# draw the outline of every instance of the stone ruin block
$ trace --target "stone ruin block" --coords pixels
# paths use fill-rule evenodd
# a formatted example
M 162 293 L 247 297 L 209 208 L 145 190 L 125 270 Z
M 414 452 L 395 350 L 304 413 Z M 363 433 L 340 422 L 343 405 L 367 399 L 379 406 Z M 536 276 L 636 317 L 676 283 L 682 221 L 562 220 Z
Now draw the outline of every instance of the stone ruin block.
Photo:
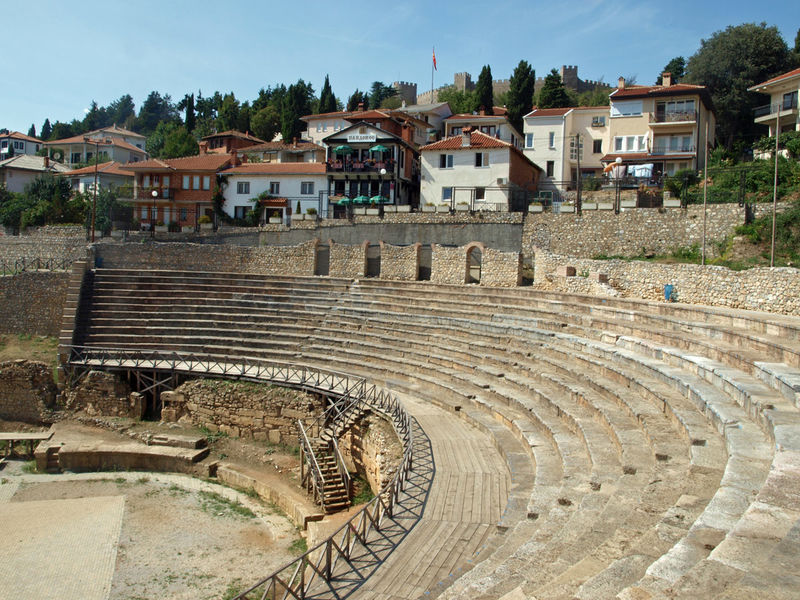
M 589 272 L 589 280 L 594 282 L 601 283 L 609 283 L 609 278 L 608 274 L 599 272 Z
M 576 268 L 573 266 L 565 265 L 557 267 L 556 275 L 559 277 L 576 277 Z

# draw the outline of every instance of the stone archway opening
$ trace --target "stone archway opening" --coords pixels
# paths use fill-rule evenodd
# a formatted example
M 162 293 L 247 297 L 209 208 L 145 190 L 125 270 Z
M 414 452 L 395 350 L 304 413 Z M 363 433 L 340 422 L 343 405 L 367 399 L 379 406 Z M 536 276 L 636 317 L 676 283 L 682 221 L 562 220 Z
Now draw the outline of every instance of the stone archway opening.
M 479 284 L 481 280 L 482 258 L 482 248 L 477 245 L 470 247 L 467 251 L 466 259 L 467 261 L 467 271 L 466 284 Z

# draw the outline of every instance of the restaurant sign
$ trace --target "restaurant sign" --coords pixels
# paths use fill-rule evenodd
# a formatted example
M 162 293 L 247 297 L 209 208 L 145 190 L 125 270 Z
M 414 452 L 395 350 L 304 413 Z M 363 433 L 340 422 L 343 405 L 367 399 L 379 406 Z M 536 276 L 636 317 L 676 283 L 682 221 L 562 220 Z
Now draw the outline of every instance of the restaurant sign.
M 377 141 L 377 137 L 375 133 L 367 134 L 362 134 L 352 133 L 347 135 L 347 143 L 368 142 L 373 142 Z

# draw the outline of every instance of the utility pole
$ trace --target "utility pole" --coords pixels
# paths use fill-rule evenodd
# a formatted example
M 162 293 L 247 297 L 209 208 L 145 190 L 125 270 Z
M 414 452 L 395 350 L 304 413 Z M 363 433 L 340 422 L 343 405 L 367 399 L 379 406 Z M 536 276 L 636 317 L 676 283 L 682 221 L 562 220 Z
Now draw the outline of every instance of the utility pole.
M 709 124 L 707 119 L 706 121 L 704 147 L 704 170 L 703 193 L 703 231 L 701 263 L 704 266 L 706 262 L 706 241 L 707 219 L 707 199 L 708 177 L 708 142 Z
M 575 139 L 577 162 L 577 187 L 576 210 L 578 215 L 582 215 L 582 194 L 581 171 L 580 167 L 581 147 L 580 134 L 576 134 Z
M 778 168 L 779 137 L 780 129 L 780 120 L 781 106 L 779 102 L 777 105 L 775 129 L 775 138 L 776 138 L 774 154 L 774 177 L 773 194 L 772 217 L 771 249 L 770 258 L 770 267 L 774 267 L 775 242 L 776 238 L 776 216 L 777 194 Z

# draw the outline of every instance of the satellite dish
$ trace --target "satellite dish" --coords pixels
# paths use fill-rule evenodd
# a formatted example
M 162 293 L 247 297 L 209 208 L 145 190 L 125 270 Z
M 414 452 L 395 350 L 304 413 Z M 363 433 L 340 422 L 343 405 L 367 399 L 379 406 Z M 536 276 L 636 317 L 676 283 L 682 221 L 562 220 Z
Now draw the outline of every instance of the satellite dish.
M 59 161 L 63 160 L 63 151 L 61 150 L 55 150 L 53 153 L 53 159 Z

